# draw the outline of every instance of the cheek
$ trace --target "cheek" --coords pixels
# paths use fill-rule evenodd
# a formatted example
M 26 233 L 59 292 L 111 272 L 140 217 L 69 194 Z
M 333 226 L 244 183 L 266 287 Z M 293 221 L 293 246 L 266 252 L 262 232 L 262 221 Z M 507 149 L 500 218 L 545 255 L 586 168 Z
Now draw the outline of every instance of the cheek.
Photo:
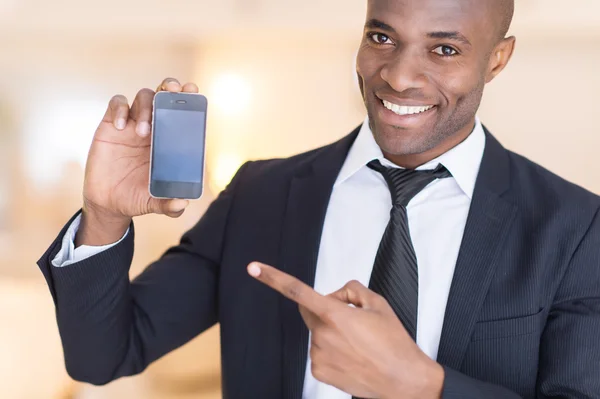
M 479 77 L 481 71 L 475 71 L 471 68 L 466 67 L 458 63 L 444 71 L 431 74 L 432 80 L 442 95 L 446 100 L 450 108 L 455 107 L 468 98 L 476 96 L 482 86 L 482 81 Z
M 356 64 L 358 76 L 361 81 L 361 85 L 367 84 L 368 85 L 377 75 L 379 68 L 378 62 L 376 58 L 370 55 L 368 49 L 362 48 L 358 52 Z

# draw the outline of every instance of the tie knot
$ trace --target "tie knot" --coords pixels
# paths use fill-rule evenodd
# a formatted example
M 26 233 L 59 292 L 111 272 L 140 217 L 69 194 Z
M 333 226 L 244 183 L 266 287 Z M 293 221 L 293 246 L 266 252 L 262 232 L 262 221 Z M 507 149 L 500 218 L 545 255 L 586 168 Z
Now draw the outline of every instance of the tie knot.
M 391 193 L 393 205 L 401 205 L 406 207 L 413 198 L 428 185 L 435 180 L 450 177 L 451 173 L 440 163 L 434 170 L 425 170 L 421 171 L 409 169 L 389 168 L 382 165 L 377 159 L 369 163 L 368 167 L 382 174 L 387 183 Z

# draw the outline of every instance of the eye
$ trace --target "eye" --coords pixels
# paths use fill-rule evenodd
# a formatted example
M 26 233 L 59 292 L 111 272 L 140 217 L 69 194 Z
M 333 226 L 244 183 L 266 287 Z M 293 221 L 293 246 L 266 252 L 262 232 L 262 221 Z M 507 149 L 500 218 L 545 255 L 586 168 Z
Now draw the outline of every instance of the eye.
M 459 54 L 458 51 L 451 47 L 449 46 L 444 45 L 437 47 L 433 52 L 441 56 L 448 57 L 454 56 Z
M 392 42 L 390 38 L 386 35 L 381 33 L 368 33 L 368 38 L 375 43 L 380 45 L 387 44 L 392 44 Z

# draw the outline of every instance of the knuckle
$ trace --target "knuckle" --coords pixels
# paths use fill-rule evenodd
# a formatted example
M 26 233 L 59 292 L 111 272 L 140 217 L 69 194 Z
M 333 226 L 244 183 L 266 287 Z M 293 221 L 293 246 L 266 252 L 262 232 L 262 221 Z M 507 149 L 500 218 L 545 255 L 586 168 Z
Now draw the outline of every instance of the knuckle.
M 319 354 L 318 345 L 314 340 L 311 340 L 310 355 L 312 363 L 314 364 L 318 362 L 318 358 Z
M 171 77 L 167 77 L 169 78 L 164 79 L 163 84 L 166 85 L 172 82 L 175 83 L 179 84 L 179 83 L 178 79 Z
M 314 328 L 311 332 L 311 350 L 314 349 L 319 348 L 321 347 L 323 342 L 322 341 L 321 330 L 318 328 Z
M 328 348 L 330 348 L 333 343 L 335 343 L 335 336 L 333 335 L 331 330 L 324 328 L 316 328 L 312 331 L 311 350 L 314 346 L 316 356 L 318 357 L 320 353 Z
M 122 101 L 127 101 L 127 99 L 124 95 L 120 94 L 117 94 L 112 97 L 112 100 L 121 102 Z
M 346 285 L 347 288 L 354 289 L 354 290 L 362 288 L 363 286 L 360 282 L 356 280 L 349 281 Z
M 149 88 L 142 88 L 138 93 L 138 97 L 141 97 L 154 96 L 155 92 L 155 91 Z
M 318 363 L 313 360 L 315 359 L 310 359 L 312 360 L 311 367 L 311 372 L 314 378 L 318 380 L 322 381 L 324 377 L 324 375 L 322 367 L 320 367 Z
M 113 106 L 122 105 L 127 104 L 128 102 L 127 98 L 124 95 L 118 94 L 112 97 L 109 103 Z
M 294 282 L 287 284 L 284 289 L 287 294 L 290 298 L 296 299 L 300 298 L 302 294 L 301 286 L 298 284 Z
M 317 380 L 327 384 L 330 384 L 330 378 L 327 371 L 327 367 L 325 366 L 320 362 L 314 363 L 316 362 L 312 362 L 311 365 L 311 372 L 314 378 Z
M 347 308 L 345 307 L 340 308 L 336 307 L 327 307 L 318 314 L 319 319 L 322 323 L 322 324 L 324 330 L 322 335 L 324 336 L 327 331 L 332 328 L 334 329 L 344 324 L 344 321 L 347 317 Z
M 337 312 L 333 310 L 327 309 L 322 312 L 319 316 L 321 320 L 328 324 L 335 324 L 337 321 L 338 317 Z

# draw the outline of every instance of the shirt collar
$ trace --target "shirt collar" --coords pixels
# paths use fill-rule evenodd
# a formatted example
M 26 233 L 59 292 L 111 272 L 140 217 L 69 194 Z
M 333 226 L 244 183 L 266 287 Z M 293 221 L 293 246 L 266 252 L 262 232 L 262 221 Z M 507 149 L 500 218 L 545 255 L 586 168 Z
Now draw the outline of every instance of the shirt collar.
M 484 150 L 486 140 L 484 130 L 479 118 L 476 118 L 475 128 L 469 136 L 461 143 L 435 159 L 417 168 L 417 170 L 424 170 L 433 169 L 440 163 L 448 169 L 463 192 L 471 199 L 472 197 Z M 373 160 L 378 159 L 387 167 L 399 167 L 385 159 L 381 150 L 374 138 L 367 118 L 363 124 L 359 133 L 349 152 L 336 181 L 335 186 L 342 184 Z

